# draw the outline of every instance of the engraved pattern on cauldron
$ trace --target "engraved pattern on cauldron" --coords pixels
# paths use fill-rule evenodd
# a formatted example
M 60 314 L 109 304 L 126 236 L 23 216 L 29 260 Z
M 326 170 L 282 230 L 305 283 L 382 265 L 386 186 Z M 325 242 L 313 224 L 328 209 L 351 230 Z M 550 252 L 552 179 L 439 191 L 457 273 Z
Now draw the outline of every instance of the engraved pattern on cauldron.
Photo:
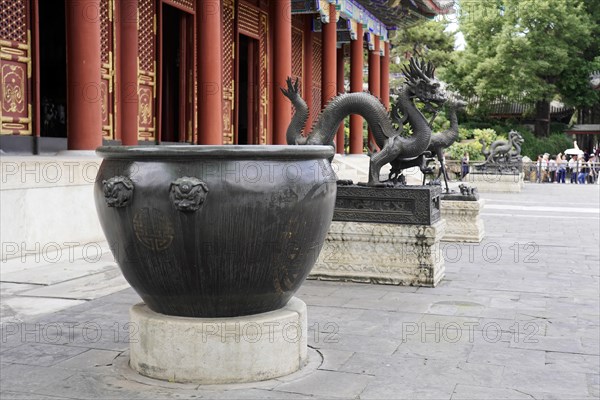
M 127 206 L 130 202 L 133 196 L 134 186 L 132 181 L 128 178 L 124 176 L 116 176 L 102 181 L 105 200 L 108 207 L 114 207 L 119 208 Z
M 143 208 L 135 214 L 133 221 L 133 229 L 138 240 L 144 247 L 154 251 L 162 251 L 169 248 L 174 238 L 175 232 L 173 225 L 169 218 L 159 210 L 152 208 Z
M 171 182 L 170 188 L 170 199 L 177 210 L 185 212 L 195 212 L 200 208 L 206 199 L 209 190 L 207 184 L 195 177 L 183 177 Z
M 269 207 L 278 208 L 295 205 L 298 201 L 298 195 L 290 188 L 286 188 L 288 189 L 282 190 L 272 194 L 269 201 Z

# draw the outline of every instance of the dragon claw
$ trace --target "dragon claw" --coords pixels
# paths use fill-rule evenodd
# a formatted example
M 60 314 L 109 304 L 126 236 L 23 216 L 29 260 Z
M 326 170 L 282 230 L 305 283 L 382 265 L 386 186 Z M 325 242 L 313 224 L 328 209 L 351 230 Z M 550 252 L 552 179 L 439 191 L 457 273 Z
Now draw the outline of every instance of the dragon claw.
M 296 78 L 295 83 L 294 81 L 291 77 L 287 77 L 286 80 L 287 89 L 282 88 L 280 87 L 281 92 L 287 97 L 290 99 L 297 96 L 299 92 L 299 78 Z

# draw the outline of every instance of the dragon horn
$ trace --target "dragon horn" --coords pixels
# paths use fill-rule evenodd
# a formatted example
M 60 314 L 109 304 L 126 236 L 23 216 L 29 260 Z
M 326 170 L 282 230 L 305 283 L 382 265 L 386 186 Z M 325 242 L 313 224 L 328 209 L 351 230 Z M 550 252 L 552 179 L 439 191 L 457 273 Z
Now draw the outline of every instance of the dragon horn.
M 414 83 L 416 82 L 413 70 L 411 64 L 411 67 L 403 66 L 403 70 L 404 74 L 409 82 Z
M 415 58 L 411 58 L 411 67 L 412 67 L 415 78 L 420 78 L 424 80 L 428 80 L 428 78 L 423 72 L 423 67 L 425 64 L 424 60 L 419 63 L 419 61 L 414 59 Z
M 430 62 L 428 62 L 427 66 L 426 75 L 431 78 L 433 79 L 434 77 L 435 70 L 435 66 Z

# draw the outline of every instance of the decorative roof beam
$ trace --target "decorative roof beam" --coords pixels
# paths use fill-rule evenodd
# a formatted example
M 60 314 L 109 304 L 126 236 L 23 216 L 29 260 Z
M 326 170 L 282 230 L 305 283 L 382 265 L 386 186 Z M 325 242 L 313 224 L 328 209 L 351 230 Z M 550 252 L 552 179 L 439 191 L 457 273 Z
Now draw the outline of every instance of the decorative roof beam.
M 320 18 L 323 23 L 329 23 L 330 19 L 329 10 L 329 3 L 334 4 L 335 0 L 327 1 L 329 0 L 291 0 L 292 4 L 292 15 L 299 14 L 319 14 Z

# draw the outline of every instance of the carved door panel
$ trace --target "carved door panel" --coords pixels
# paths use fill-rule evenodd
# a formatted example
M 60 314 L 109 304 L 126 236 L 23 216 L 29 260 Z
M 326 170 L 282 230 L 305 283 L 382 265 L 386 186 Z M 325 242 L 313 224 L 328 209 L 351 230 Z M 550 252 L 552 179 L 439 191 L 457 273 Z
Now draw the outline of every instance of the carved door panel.
M 304 36 L 302 30 L 294 26 L 292 29 L 292 76 L 294 79 L 298 78 L 300 79 L 299 92 L 302 97 L 304 84 L 303 78 L 304 44 Z
M 114 31 L 114 0 L 100 0 L 101 47 L 101 90 L 102 112 L 102 123 L 103 139 L 114 139 L 114 112 L 115 108 L 114 99 L 114 43 L 115 38 Z
M 268 68 L 269 70 L 268 59 L 268 39 L 269 35 L 268 26 L 268 14 L 261 11 L 259 14 L 259 80 L 260 84 L 259 89 L 259 95 L 260 99 L 259 106 L 259 124 L 258 124 L 260 144 L 267 144 L 268 117 L 269 103 L 269 90 L 268 85 L 269 77 Z
M 157 64 L 156 60 L 157 50 L 156 36 L 157 30 L 156 5 L 156 0 L 139 0 L 138 11 L 138 37 L 139 43 L 138 58 L 139 62 L 138 69 L 138 96 L 139 100 L 138 135 L 138 139 L 142 141 L 156 140 L 156 80 Z
M 312 107 L 310 111 L 312 121 L 316 121 L 317 117 L 321 110 L 321 94 L 322 90 L 321 86 L 322 76 L 322 42 L 319 34 L 315 34 L 313 37 L 312 68 L 313 72 L 312 91 Z
M 294 25 L 292 28 L 292 79 L 299 79 L 300 84 L 299 87 L 299 92 L 300 96 L 303 96 L 304 88 L 303 70 L 304 50 L 303 44 L 304 42 L 304 35 L 302 30 L 298 27 L 296 25 L 297 18 L 294 18 Z M 292 116 L 295 112 L 292 108 Z
M 31 78 L 31 38 L 29 4 L 29 0 L 0 0 L 0 134 L 31 135 L 32 131 Z
M 231 144 L 234 142 L 235 98 L 235 36 L 235 9 L 236 7 L 235 0 L 223 0 L 222 4 L 223 42 L 222 60 L 223 72 L 223 101 L 222 105 L 223 109 L 223 144 Z

